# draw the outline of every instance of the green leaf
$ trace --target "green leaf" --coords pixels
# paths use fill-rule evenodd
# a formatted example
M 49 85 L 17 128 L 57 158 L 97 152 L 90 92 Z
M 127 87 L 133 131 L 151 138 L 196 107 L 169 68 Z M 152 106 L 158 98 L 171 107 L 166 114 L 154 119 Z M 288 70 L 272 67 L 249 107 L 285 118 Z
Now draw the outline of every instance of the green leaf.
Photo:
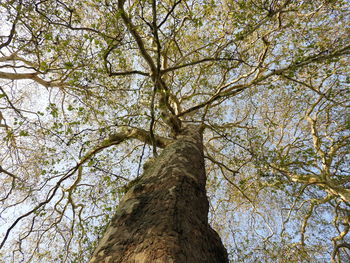
M 89 167 L 93 166 L 94 162 L 93 160 L 89 160 L 88 165 L 87 163 L 88 167 Z
M 21 132 L 20 130 L 19 136 L 29 136 L 28 132 L 23 130 Z
M 70 69 L 73 68 L 73 63 L 69 62 L 65 62 L 64 64 L 64 68 L 66 69 Z

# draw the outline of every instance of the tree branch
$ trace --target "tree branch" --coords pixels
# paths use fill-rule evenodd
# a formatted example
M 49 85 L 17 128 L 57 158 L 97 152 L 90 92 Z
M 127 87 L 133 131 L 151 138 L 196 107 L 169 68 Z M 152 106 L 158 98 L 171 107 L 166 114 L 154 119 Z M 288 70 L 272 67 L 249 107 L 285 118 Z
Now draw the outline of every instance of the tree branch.
M 152 73 L 155 74 L 156 72 L 156 66 L 152 58 L 147 51 L 141 38 L 137 31 L 136 32 L 135 27 L 132 23 L 131 20 L 127 15 L 124 9 L 124 6 L 125 0 L 118 0 L 118 8 L 120 12 L 121 16 L 122 19 L 125 25 L 135 40 L 137 44 L 141 54 L 144 58 L 147 63 L 150 67 Z
M 200 60 L 194 61 L 180 65 L 172 67 L 170 67 L 161 71 L 161 74 L 167 73 L 179 69 L 190 66 L 192 66 L 203 63 L 207 62 L 224 61 L 234 61 L 243 62 L 243 61 L 239 59 L 229 58 L 205 58 Z
M 124 76 L 137 74 L 145 76 L 150 76 L 150 74 L 146 72 L 135 70 L 129 70 L 131 71 L 117 72 L 113 72 L 109 73 L 109 76 Z
M 17 14 L 15 19 L 12 25 L 12 27 L 10 31 L 10 33 L 8 37 L 7 41 L 4 41 L 6 42 L 0 44 L 0 50 L 4 47 L 10 44 L 12 40 L 15 33 L 16 25 L 20 17 L 22 6 L 22 0 L 20 0 L 17 9 Z
M 39 77 L 38 76 L 39 73 L 16 73 L 4 72 L 0 72 L 0 79 L 18 80 L 22 80 L 27 79 L 35 81 L 40 84 L 46 87 L 55 87 L 53 86 L 59 87 L 63 86 L 63 83 L 59 83 L 51 81 L 47 81 Z
M 350 45 L 341 48 L 333 51 L 322 52 L 316 55 L 312 55 L 306 58 L 301 62 L 293 63 L 283 68 L 277 70 L 273 70 L 269 73 L 265 75 L 261 76 L 257 75 L 254 79 L 249 82 L 245 84 L 239 84 L 228 88 L 230 83 L 225 85 L 218 89 L 219 92 L 215 94 L 208 100 L 190 108 L 177 115 L 179 117 L 191 112 L 195 111 L 210 104 L 219 99 L 223 97 L 232 97 L 238 94 L 244 90 L 249 88 L 256 84 L 269 78 L 276 75 L 281 75 L 286 72 L 295 71 L 305 66 L 309 65 L 313 63 L 319 63 L 326 60 L 341 56 L 346 54 L 350 54 Z
M 170 10 L 162 21 L 157 27 L 159 28 L 166 22 L 168 18 L 172 13 L 178 4 L 181 3 L 182 0 L 178 0 L 180 1 L 175 2 Z

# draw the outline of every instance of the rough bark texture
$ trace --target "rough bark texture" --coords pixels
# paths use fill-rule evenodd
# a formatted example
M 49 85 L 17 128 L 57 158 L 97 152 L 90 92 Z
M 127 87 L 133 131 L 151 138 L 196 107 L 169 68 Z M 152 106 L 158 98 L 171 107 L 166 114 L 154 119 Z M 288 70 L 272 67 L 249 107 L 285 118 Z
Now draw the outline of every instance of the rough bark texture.
M 187 127 L 176 141 L 165 148 L 159 157 L 149 164 L 144 174 L 128 191 L 119 205 L 118 210 L 95 251 L 90 263 L 126 263 L 130 262 L 155 263 L 200 263 L 204 262 L 213 263 L 223 263 L 228 262 L 227 253 L 218 235 L 208 224 L 208 202 L 205 189 L 206 179 L 203 154 L 202 137 L 202 131 L 197 127 Z

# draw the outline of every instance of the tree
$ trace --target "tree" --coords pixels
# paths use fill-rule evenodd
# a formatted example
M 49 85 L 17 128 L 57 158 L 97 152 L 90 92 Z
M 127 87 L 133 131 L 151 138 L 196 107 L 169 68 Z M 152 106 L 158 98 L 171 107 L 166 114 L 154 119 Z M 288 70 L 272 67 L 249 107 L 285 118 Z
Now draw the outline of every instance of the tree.
M 0 260 L 7 262 L 89 262 L 101 262 L 103 256 L 106 261 L 171 262 L 227 262 L 226 248 L 230 261 L 237 262 L 347 262 L 349 258 L 349 138 L 350 117 L 349 106 L 349 1 L 338 0 L 295 1 L 291 0 L 219 1 L 204 0 L 184 1 L 161 1 L 87 0 L 83 1 L 47 0 L 37 1 L 13 0 L 1 2 L 0 87 L 0 127 L 2 136 L 0 161 L 2 238 L 0 248 Z M 210 224 L 220 235 L 226 249 L 208 223 L 208 208 Z

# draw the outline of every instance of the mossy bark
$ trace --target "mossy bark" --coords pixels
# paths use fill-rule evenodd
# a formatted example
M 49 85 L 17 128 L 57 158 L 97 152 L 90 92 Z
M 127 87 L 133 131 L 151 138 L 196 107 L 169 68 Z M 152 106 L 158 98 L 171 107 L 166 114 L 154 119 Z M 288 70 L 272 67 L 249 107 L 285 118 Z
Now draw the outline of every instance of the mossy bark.
M 90 263 L 126 263 L 130 262 L 149 263 L 203 263 L 223 263 L 228 262 L 226 251 L 218 235 L 208 224 L 208 202 L 205 189 L 206 179 L 203 154 L 202 135 L 202 130 L 198 127 L 191 126 L 184 129 L 174 142 L 165 148 L 162 152 L 145 171 L 141 179 L 128 191 L 119 205 L 116 213 L 94 253 Z

